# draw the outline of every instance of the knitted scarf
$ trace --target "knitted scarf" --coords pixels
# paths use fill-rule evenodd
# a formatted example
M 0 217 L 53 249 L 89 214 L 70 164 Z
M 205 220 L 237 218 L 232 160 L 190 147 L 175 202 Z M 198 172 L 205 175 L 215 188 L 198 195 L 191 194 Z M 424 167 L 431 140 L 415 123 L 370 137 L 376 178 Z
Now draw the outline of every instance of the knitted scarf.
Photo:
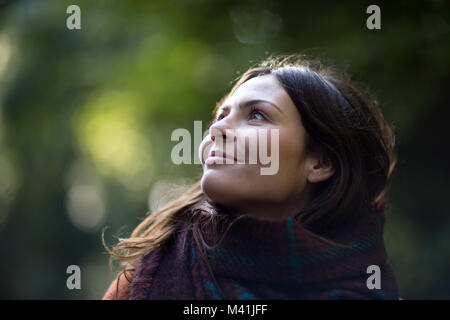
M 399 299 L 396 279 L 388 263 L 383 239 L 384 211 L 375 212 L 368 209 L 361 213 L 358 221 L 349 228 L 336 228 L 320 235 L 344 246 L 334 245 L 316 236 L 290 218 L 274 222 L 245 217 L 234 223 L 217 249 L 206 249 L 210 270 L 201 255 L 191 229 L 185 228 L 178 232 L 164 244 L 140 259 L 131 284 L 130 299 L 288 299 Z M 379 266 L 380 288 L 374 288 L 368 285 L 376 275 L 367 268 L 372 265 Z M 204 236 L 206 242 L 212 245 L 214 238 L 211 230 L 205 229 Z M 211 270 L 215 279 L 211 275 Z

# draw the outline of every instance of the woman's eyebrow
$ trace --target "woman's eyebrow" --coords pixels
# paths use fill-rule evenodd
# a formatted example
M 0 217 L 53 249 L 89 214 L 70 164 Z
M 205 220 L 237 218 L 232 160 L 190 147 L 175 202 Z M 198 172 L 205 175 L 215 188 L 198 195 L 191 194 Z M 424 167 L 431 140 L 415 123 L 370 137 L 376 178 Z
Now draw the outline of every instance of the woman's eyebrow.
M 260 99 L 251 99 L 253 100 L 248 100 L 243 102 L 239 104 L 239 108 L 242 109 L 246 107 L 250 106 L 254 104 L 261 103 L 267 103 L 271 105 L 275 108 L 281 113 L 283 113 L 279 107 L 275 104 L 269 101 Z M 230 105 L 226 105 L 221 107 L 220 107 L 218 111 L 228 111 L 230 107 L 228 106 Z

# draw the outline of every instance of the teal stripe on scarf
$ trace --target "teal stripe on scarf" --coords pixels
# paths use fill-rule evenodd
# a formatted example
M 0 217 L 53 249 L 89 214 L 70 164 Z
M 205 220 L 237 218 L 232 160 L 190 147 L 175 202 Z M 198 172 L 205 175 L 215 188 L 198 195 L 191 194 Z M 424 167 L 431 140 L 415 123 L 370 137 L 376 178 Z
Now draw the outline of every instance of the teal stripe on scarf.
M 215 285 L 211 282 L 207 280 L 204 280 L 203 283 L 204 286 L 208 291 L 209 289 L 214 296 L 216 298 L 214 299 L 221 300 L 223 299 L 219 291 Z
M 301 260 L 304 265 L 314 264 L 321 263 L 327 260 L 334 259 L 340 256 L 348 254 L 352 254 L 355 252 L 361 252 L 366 250 L 378 243 L 383 241 L 382 237 L 376 236 L 372 236 L 370 235 L 360 240 L 353 242 L 349 244 L 345 247 L 331 247 L 322 252 L 316 252 L 304 255 L 301 256 Z
M 196 256 L 195 247 L 192 247 L 192 249 L 191 253 L 194 260 L 196 260 Z
M 288 258 L 280 257 L 257 256 L 248 254 L 237 253 L 232 250 L 223 248 L 217 248 L 213 254 L 220 259 L 226 261 L 230 264 L 234 264 L 238 263 L 246 265 L 254 265 L 275 264 L 281 266 L 288 265 L 299 272 L 302 265 L 308 265 L 322 263 L 328 260 L 337 258 L 344 255 L 354 254 L 356 252 L 362 252 L 367 250 L 377 244 L 383 242 L 382 237 L 369 235 L 360 240 L 350 243 L 345 247 L 331 247 L 322 252 L 316 252 L 300 255 L 298 254 L 299 250 L 295 241 L 295 235 L 293 229 L 294 224 L 292 219 L 287 220 L 288 231 L 288 235 L 290 254 Z
M 255 265 L 255 259 L 246 254 L 237 254 L 232 250 L 227 250 L 223 248 L 217 248 L 215 252 L 215 255 L 231 264 L 236 263 L 240 263 L 246 265 Z
M 332 290 L 329 294 L 329 298 L 332 299 L 338 299 L 340 298 L 342 294 L 341 290 L 336 289 Z
M 295 224 L 293 218 L 289 217 L 286 222 L 287 225 L 288 235 L 289 260 L 288 260 L 290 265 L 298 278 L 301 279 L 301 267 L 302 263 L 299 254 L 299 249 L 297 244 L 295 235 L 294 228 L 293 228 Z
M 239 295 L 238 299 L 241 300 L 257 299 L 256 298 L 256 296 L 249 292 L 242 286 L 236 281 L 233 281 L 237 289 Z

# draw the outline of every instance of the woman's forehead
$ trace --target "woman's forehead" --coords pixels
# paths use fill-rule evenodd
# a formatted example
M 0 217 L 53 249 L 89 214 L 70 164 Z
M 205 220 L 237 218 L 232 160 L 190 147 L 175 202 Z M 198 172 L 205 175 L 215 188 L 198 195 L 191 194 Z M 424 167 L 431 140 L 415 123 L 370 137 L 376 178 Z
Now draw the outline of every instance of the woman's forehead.
M 297 112 L 295 105 L 288 94 L 277 79 L 275 75 L 270 74 L 253 78 L 245 82 L 237 88 L 233 94 L 227 98 L 221 106 L 239 105 L 242 102 L 250 100 L 264 100 L 273 103 L 285 112 L 285 114 L 289 114 L 293 112 Z
M 273 103 L 283 103 L 283 98 L 287 98 L 287 94 L 274 75 L 262 75 L 248 80 L 238 87 L 235 91 L 227 100 L 227 104 L 231 104 L 244 100 L 255 100 L 260 99 L 269 101 Z

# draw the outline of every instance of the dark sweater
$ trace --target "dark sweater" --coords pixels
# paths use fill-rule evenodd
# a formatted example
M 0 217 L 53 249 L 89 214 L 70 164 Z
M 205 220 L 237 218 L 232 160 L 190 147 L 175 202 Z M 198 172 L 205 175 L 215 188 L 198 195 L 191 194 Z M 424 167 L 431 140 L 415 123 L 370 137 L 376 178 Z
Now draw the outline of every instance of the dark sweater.
M 214 278 L 212 277 L 193 237 L 192 230 L 188 227 L 184 228 L 162 246 L 143 257 L 137 265 L 130 289 L 130 299 L 376 299 L 399 299 L 397 281 L 387 261 L 383 238 L 384 212 L 380 211 L 376 213 L 368 209 L 362 212 L 356 224 L 346 228 L 336 228 L 321 235 L 345 246 L 336 246 L 316 237 L 310 232 L 290 218 L 275 222 L 249 218 L 240 219 L 231 228 L 222 244 L 215 250 L 206 250 Z M 381 289 L 369 289 L 366 282 L 372 273 L 367 274 L 367 268 L 372 265 L 380 267 Z M 213 235 L 210 227 L 205 227 L 204 235 L 208 244 L 213 244 Z

